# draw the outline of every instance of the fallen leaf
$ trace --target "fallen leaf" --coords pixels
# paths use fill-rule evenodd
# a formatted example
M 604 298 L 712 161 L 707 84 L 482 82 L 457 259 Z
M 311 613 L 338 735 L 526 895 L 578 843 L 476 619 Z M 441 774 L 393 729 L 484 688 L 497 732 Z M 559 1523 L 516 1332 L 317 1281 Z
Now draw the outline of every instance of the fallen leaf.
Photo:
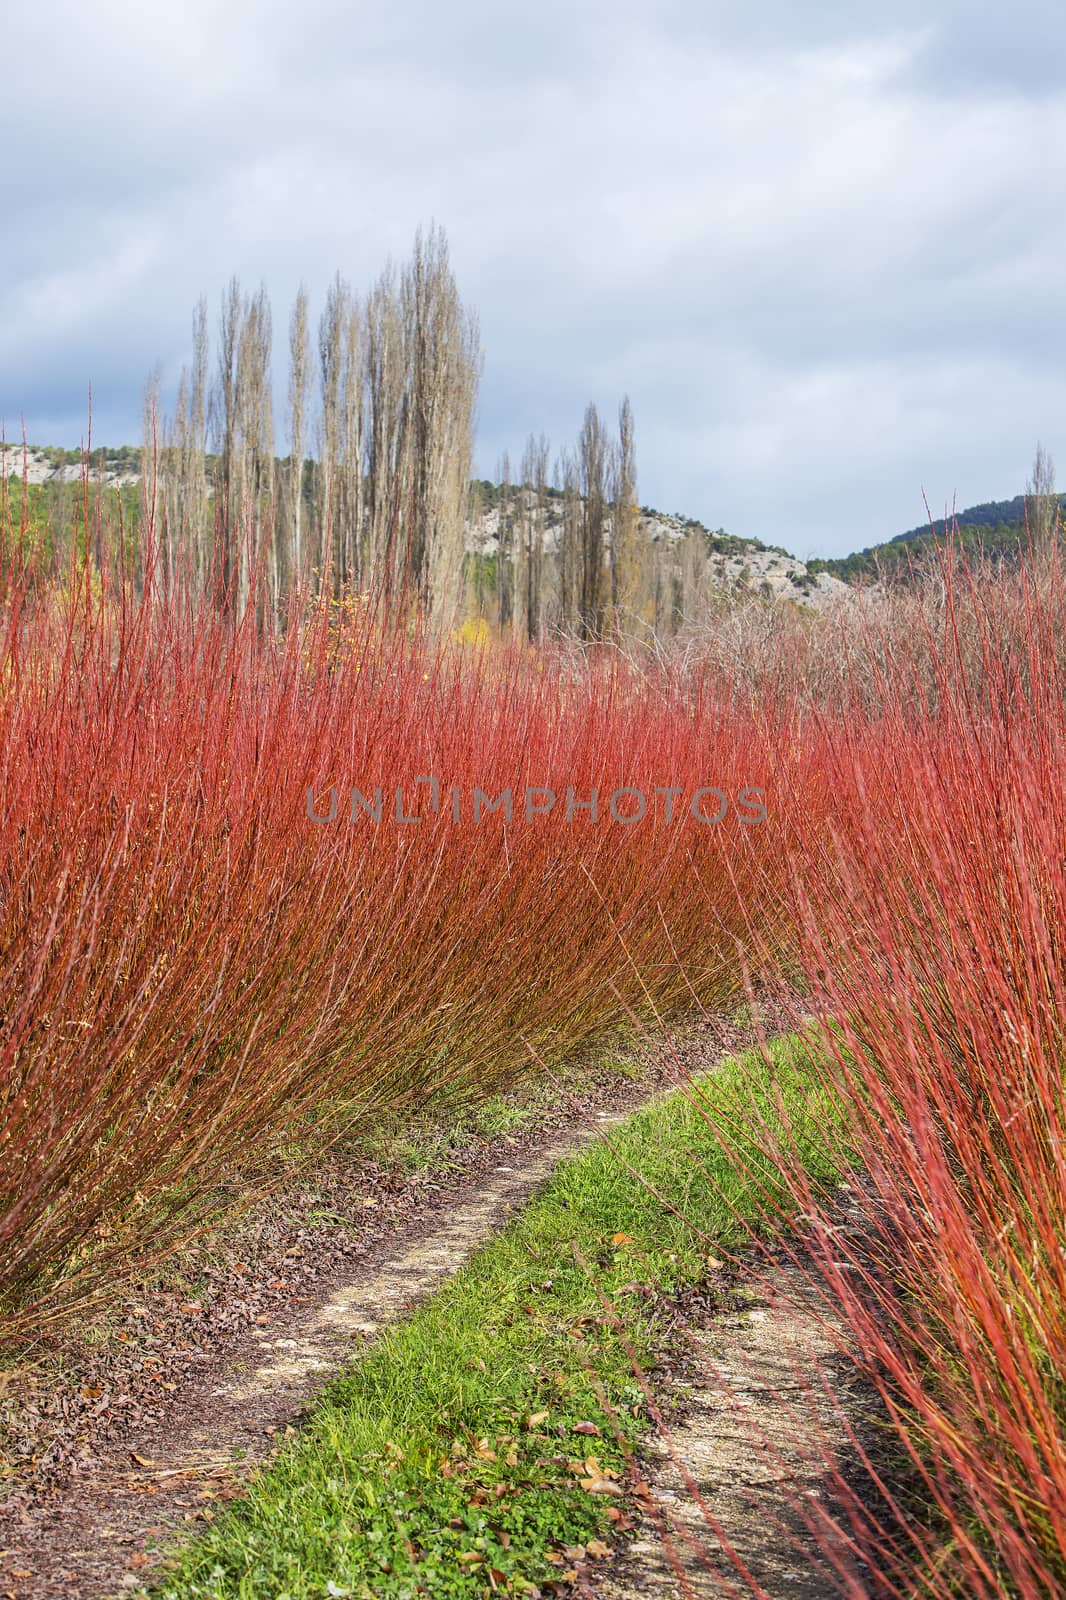
M 611 1238 L 611 1245 L 616 1248 L 634 1243 L 633 1237 L 623 1232 L 617 1232 Z
M 532 1430 L 547 1420 L 550 1414 L 548 1410 L 535 1413 L 528 1418 L 526 1425 L 527 1429 Z
M 140 1457 L 137 1453 L 130 1451 L 132 1461 L 143 1467 L 149 1468 L 157 1466 L 158 1462 L 156 1460 Z
M 572 1432 L 579 1434 L 586 1435 L 601 1436 L 601 1431 L 598 1426 L 589 1421 L 583 1421 L 574 1425 Z
M 594 1538 L 588 1541 L 586 1548 L 588 1554 L 594 1558 L 599 1559 L 604 1558 L 610 1554 L 610 1548 L 604 1541 Z
M 485 1558 L 480 1552 L 464 1552 L 459 1554 L 457 1558 L 460 1563 L 471 1565 L 477 1565 L 484 1564 Z

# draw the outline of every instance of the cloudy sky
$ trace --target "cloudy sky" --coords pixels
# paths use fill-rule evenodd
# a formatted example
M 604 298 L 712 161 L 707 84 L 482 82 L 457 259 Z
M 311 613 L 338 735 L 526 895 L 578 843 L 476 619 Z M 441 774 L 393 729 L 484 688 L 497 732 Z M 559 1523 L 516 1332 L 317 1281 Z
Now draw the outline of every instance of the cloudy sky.
M 390 256 L 405 257 L 419 221 L 444 225 L 461 294 L 479 311 L 485 355 L 476 468 L 485 477 L 534 430 L 570 444 L 589 399 L 612 415 L 623 392 L 633 400 L 642 501 L 807 554 L 844 554 L 923 521 L 923 489 L 934 512 L 1021 492 L 1038 437 L 1066 471 L 1066 10 L 1058 0 L 1023 0 L 985 12 L 961 0 L 895 0 L 889 29 L 880 0 L 675 0 L 500 5 L 482 0 L 395 0 L 387 7 L 318 0 L 285 6 L 241 0 L 40 1 L 6 13 L 0 156 L 0 410 L 9 436 L 76 446 L 84 438 L 90 382 L 95 443 L 138 442 L 145 375 L 157 360 L 170 395 L 187 355 L 192 304 L 206 292 L 213 325 L 225 279 L 267 284 L 280 332 L 301 278 L 317 310 L 334 271 L 367 288 Z

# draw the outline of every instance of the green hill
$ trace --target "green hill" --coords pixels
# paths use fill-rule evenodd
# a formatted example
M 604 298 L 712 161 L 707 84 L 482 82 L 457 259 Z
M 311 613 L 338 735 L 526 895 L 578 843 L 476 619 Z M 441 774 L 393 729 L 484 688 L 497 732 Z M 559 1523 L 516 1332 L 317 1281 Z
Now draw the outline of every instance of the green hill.
M 810 560 L 807 564 L 810 573 L 825 572 L 850 583 L 878 578 L 906 580 L 913 567 L 920 567 L 934 548 L 943 544 L 952 531 L 968 554 L 982 552 L 993 559 L 1016 559 L 1030 538 L 1026 525 L 1026 495 L 1020 494 L 1009 500 L 981 503 L 958 512 L 954 516 L 921 525 L 847 557 Z M 1059 500 L 1053 497 L 1055 516 L 1059 520 Z

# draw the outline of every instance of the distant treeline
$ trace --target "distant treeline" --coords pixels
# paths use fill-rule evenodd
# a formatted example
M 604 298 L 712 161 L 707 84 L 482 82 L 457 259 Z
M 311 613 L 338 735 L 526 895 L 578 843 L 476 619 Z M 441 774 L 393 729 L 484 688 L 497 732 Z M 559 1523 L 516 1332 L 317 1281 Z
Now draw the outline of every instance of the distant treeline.
M 968 555 L 983 554 L 993 561 L 1016 560 L 1030 541 L 1039 543 L 1061 524 L 1061 507 L 1057 494 L 1020 494 L 1008 500 L 982 503 L 895 536 L 890 540 L 842 558 L 812 559 L 807 564 L 809 573 L 825 572 L 851 583 L 879 578 L 906 580 L 912 569 L 920 570 L 934 552 L 943 546 L 951 535 Z
M 140 473 L 140 446 L 123 445 L 119 446 L 93 446 L 87 457 L 92 469 L 102 466 L 107 472 Z M 42 446 L 26 445 L 27 452 L 46 460 L 53 471 L 65 467 L 80 467 L 85 456 L 81 449 L 69 449 L 57 446 Z M 21 442 L 6 440 L 4 476 L 21 476 L 23 468 L 23 447 Z
M 547 439 L 530 439 L 515 475 L 505 454 L 499 463 L 499 480 L 471 479 L 466 503 L 464 547 L 454 566 L 459 616 L 482 618 L 497 631 L 528 641 L 555 632 L 591 639 L 607 635 L 668 636 L 723 603 L 727 591 L 755 592 L 747 564 L 732 583 L 712 566 L 715 556 L 745 563 L 758 554 L 789 554 L 782 548 L 707 527 L 697 519 L 637 504 L 632 413 L 623 399 L 616 437 L 611 437 L 594 404 L 588 407 L 576 448 L 560 451 L 551 469 Z M 152 500 L 152 459 L 157 476 L 155 523 L 163 529 L 164 549 L 179 541 L 205 553 L 224 532 L 226 452 L 174 448 L 174 426 L 163 419 L 153 445 L 96 447 L 89 452 L 54 446 L 28 446 L 36 460 L 63 474 L 22 488 L 22 444 L 8 446 L 0 522 L 32 552 L 37 569 L 62 575 L 72 552 L 87 553 L 96 570 L 118 566 L 118 536 L 125 542 L 124 569 L 136 573 L 143 560 L 145 509 Z M 267 538 L 310 528 L 321 563 L 327 515 L 342 533 L 346 506 L 356 527 L 370 497 L 371 477 L 364 471 L 351 474 L 348 494 L 335 506 L 318 456 L 303 456 L 299 491 L 285 496 Z M 285 489 L 294 477 L 292 456 L 262 461 L 261 478 Z M 366 583 L 371 573 L 334 550 L 333 584 L 342 572 Z M 792 580 L 799 593 L 814 584 L 801 573 Z M 116 473 L 138 480 L 119 484 L 101 479 Z
M 3 525 L 21 531 L 40 561 L 57 568 L 64 550 L 90 548 L 99 568 L 120 529 L 132 558 L 139 556 L 146 494 L 144 483 L 99 484 L 99 473 L 138 476 L 153 456 L 161 494 L 155 512 L 167 544 L 191 543 L 205 577 L 209 550 L 219 536 L 227 546 L 250 501 L 263 524 L 276 487 L 276 512 L 268 533 L 275 603 L 285 574 L 301 563 L 301 544 L 310 536 L 316 575 L 331 567 L 335 591 L 366 583 L 410 511 L 414 454 L 406 414 L 390 418 L 402 446 L 382 451 L 373 418 L 388 409 L 359 366 L 359 320 L 349 289 L 338 278 L 318 332 L 325 396 L 314 431 L 317 455 L 304 442 L 305 424 L 297 418 L 295 446 L 287 457 L 272 455 L 267 429 L 250 450 L 251 427 L 226 426 L 217 390 L 212 408 L 206 402 L 206 316 L 202 301 L 197 313 L 200 398 L 185 396 L 185 426 L 164 422 L 152 446 L 102 446 L 85 452 L 56 446 L 27 446 L 53 470 L 85 467 L 90 495 L 75 474 L 22 488 L 23 446 L 8 442 L 4 456 Z M 710 567 L 713 556 L 745 561 L 757 553 L 790 557 L 785 547 L 708 528 L 697 519 L 637 504 L 633 419 L 625 399 L 615 439 L 590 404 L 576 448 L 561 451 L 550 468 L 548 440 L 530 438 L 514 480 L 506 453 L 498 465 L 499 478 L 453 483 L 447 517 L 432 518 L 428 501 L 422 519 L 439 536 L 432 542 L 409 527 L 423 565 L 434 555 L 452 613 L 474 615 L 528 640 L 548 631 L 575 632 L 587 640 L 623 630 L 668 635 L 722 601 L 721 582 Z M 791 582 L 803 594 L 825 573 L 850 584 L 876 580 L 903 583 L 929 565 L 951 534 L 968 554 L 1009 562 L 1062 526 L 1062 511 L 1049 458 L 1039 445 L 1026 494 L 971 506 L 843 558 L 811 558 Z M 298 384 L 308 390 L 311 364 L 306 302 L 301 298 L 294 320 Z M 444 284 L 449 314 L 462 322 L 442 236 L 432 235 L 433 271 Z M 241 302 L 235 283 L 230 290 L 230 346 L 240 346 L 240 323 L 256 310 L 269 322 L 265 301 Z M 355 405 L 337 373 L 334 354 L 343 321 L 347 320 Z M 461 439 L 453 470 L 470 458 L 471 374 L 459 407 Z M 242 371 L 236 366 L 229 409 L 239 421 Z M 259 347 L 259 392 L 265 387 L 267 343 Z M 211 450 L 206 437 L 211 410 L 221 449 Z M 208 506 L 221 488 L 220 521 Z M 447 550 L 438 546 L 441 525 L 448 525 Z M 746 591 L 747 568 L 736 585 Z

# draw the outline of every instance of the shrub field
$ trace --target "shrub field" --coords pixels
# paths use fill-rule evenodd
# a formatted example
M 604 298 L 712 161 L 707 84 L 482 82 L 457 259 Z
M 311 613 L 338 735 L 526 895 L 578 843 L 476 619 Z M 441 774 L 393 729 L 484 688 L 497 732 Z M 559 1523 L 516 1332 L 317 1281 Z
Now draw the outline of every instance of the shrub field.
M 946 562 L 923 593 L 746 635 L 736 618 L 715 638 L 654 658 L 608 646 L 521 651 L 383 626 L 370 599 L 291 608 L 286 627 L 116 585 L 42 590 L 16 574 L 4 591 L 0 661 L 0 1280 L 7 1340 L 17 1345 L 187 1235 L 222 1193 L 242 1203 L 285 1149 L 306 1160 L 372 1109 L 415 1104 L 432 1091 L 485 1096 L 515 1079 L 534 1056 L 554 1066 L 623 1025 L 736 1002 L 752 979 L 788 983 L 829 1042 L 810 1064 L 836 1158 L 847 1157 L 864 1228 L 843 1238 L 781 1116 L 750 1111 L 762 1151 L 784 1178 L 770 1218 L 807 1214 L 821 1287 L 847 1318 L 859 1360 L 929 1497 L 928 1525 L 877 1522 L 842 1481 L 832 1516 L 870 1558 L 884 1594 L 1051 1596 L 1066 1591 L 1066 784 L 1066 596 L 1055 550 L 994 575 Z
M 782 852 L 782 818 L 797 804 L 816 806 L 817 781 L 788 706 L 754 714 L 733 695 L 657 671 L 649 679 L 618 658 L 578 662 L 441 647 L 376 629 L 369 607 L 321 610 L 283 635 L 225 625 L 213 611 L 82 597 L 75 588 L 64 604 L 15 590 L 6 608 L 0 677 L 3 908 L 0 926 L 0 1057 L 5 1107 L 0 1185 L 1 1282 L 13 1337 L 187 1230 L 222 1178 L 244 1194 L 266 1150 L 296 1143 L 310 1151 L 367 1112 L 453 1086 L 457 1094 L 492 1093 L 537 1056 L 554 1064 L 626 1020 L 700 1000 L 719 1005 L 742 991 L 737 945 L 747 917 L 766 898 L 768 920 Z

